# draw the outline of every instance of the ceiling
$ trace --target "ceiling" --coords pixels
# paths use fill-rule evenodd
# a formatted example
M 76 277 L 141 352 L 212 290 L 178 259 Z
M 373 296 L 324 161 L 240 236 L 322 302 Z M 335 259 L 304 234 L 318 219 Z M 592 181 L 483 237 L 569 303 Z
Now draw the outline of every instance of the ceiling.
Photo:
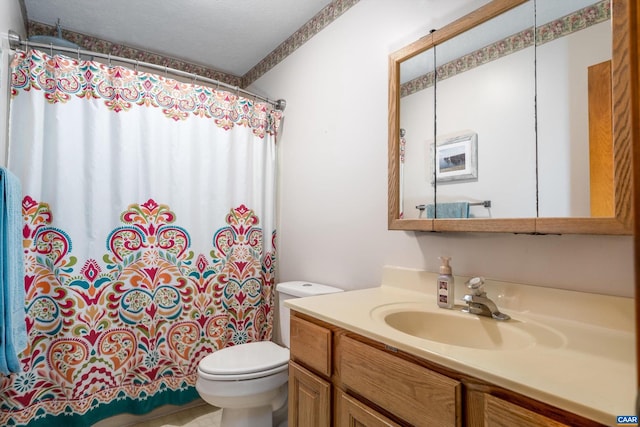
M 38 22 L 54 27 L 59 18 L 61 28 L 96 38 L 200 65 L 236 76 L 244 75 L 331 2 L 331 0 L 186 0 L 180 1 L 152 0 L 22 0 L 24 4 L 28 22 Z

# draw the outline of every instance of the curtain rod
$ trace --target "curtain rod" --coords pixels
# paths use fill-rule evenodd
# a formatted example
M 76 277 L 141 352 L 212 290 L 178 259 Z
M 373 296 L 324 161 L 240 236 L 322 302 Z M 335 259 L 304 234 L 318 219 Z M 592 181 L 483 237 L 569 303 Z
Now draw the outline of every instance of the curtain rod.
M 36 43 L 22 40 L 19 34 L 12 30 L 8 30 L 8 36 L 10 48 L 15 50 L 21 46 L 42 48 L 67 52 L 76 53 L 78 58 L 82 55 L 86 55 L 103 58 L 112 61 L 122 62 L 135 65 L 136 67 L 141 66 L 174 74 L 183 77 L 187 77 L 197 81 L 209 83 L 218 86 L 222 86 L 237 93 L 241 92 L 250 96 L 261 100 L 273 105 L 275 109 L 282 111 L 286 108 L 286 100 L 282 99 L 276 100 L 272 100 L 257 94 L 220 81 L 195 74 L 168 67 L 155 64 L 107 54 L 75 48 L 42 43 Z

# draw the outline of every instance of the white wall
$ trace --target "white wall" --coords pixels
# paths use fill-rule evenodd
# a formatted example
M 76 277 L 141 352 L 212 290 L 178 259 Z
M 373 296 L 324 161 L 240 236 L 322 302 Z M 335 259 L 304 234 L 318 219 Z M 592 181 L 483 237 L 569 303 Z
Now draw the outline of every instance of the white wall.
M 17 31 L 22 37 L 26 36 L 23 19 L 18 0 L 3 0 L 0 4 L 0 166 L 6 166 L 6 146 L 7 126 L 8 104 L 9 100 L 8 93 L 9 80 L 8 71 L 8 59 L 9 61 L 7 34 L 9 30 Z
M 3 0 L 0 4 L 0 34 L 6 34 L 8 30 L 13 30 L 19 33 L 23 37 L 27 36 L 25 31 L 23 17 L 20 8 L 19 0 Z
M 387 98 L 388 54 L 402 46 L 480 5 L 480 0 L 435 1 L 401 0 L 363 0 L 257 81 L 253 89 L 287 100 L 286 118 L 279 146 L 281 160 L 278 240 L 279 254 L 279 281 L 299 279 L 321 282 L 349 289 L 377 286 L 380 282 L 382 265 L 388 264 L 436 271 L 439 255 L 451 255 L 454 272 L 461 275 L 479 274 L 502 280 L 625 296 L 633 296 L 632 238 L 623 236 L 544 236 L 468 233 L 437 233 L 387 231 Z

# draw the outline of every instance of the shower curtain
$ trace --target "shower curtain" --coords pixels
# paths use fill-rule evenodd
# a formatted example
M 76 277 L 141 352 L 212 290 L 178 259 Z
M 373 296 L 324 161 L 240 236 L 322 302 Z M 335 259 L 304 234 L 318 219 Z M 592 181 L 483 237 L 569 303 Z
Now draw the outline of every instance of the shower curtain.
M 197 364 L 205 355 L 229 345 L 271 339 L 275 254 L 275 139 L 282 116 L 268 104 L 212 88 L 175 81 L 164 76 L 34 51 L 16 54 L 12 67 L 9 169 L 20 178 L 23 188 L 23 237 L 28 345 L 21 355 L 22 373 L 0 376 L 0 425 L 45 425 L 86 426 L 121 412 L 144 413 L 165 403 L 182 404 L 197 398 L 195 385 Z

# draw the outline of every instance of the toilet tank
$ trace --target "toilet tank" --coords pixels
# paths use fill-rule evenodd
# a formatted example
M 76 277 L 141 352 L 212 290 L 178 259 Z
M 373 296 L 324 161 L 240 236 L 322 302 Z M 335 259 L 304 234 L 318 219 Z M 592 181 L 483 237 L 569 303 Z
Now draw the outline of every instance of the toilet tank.
M 278 309 L 279 313 L 277 329 L 280 333 L 276 335 L 276 341 L 289 348 L 290 320 L 289 322 L 290 309 L 283 304 L 288 299 L 306 297 L 332 293 L 343 292 L 343 290 L 338 288 L 326 285 L 302 281 L 291 281 L 277 284 L 276 289 L 278 296 Z

